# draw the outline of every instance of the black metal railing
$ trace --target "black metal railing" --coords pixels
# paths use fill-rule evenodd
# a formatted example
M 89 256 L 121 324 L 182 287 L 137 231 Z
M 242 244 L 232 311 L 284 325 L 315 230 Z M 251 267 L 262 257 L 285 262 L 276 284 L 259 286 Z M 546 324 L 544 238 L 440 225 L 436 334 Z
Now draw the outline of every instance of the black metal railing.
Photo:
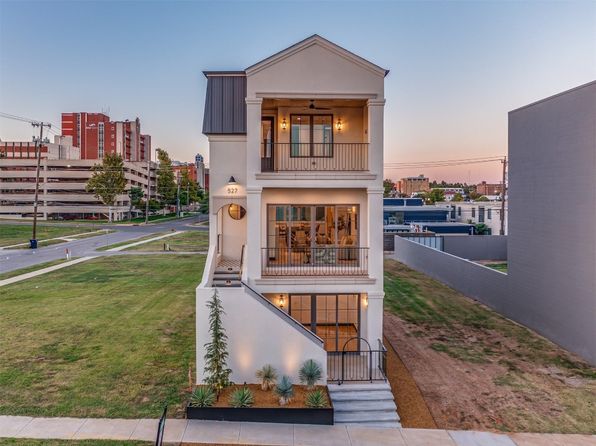
M 166 418 L 167 412 L 167 404 L 164 408 L 162 415 L 159 420 L 158 425 L 157 434 L 155 444 L 155 446 L 162 446 L 165 429 Z
M 368 171 L 368 143 L 263 143 L 262 148 L 261 168 L 261 172 L 292 171 Z
M 344 344 L 342 351 L 332 351 L 327 353 L 328 363 L 328 381 L 336 382 L 339 384 L 349 381 L 386 381 L 387 350 L 379 339 L 377 349 L 372 349 L 369 343 L 365 339 L 358 337 L 353 337 Z M 347 350 L 348 345 L 352 346 L 356 345 L 356 349 Z
M 262 274 L 264 276 L 359 276 L 368 274 L 368 247 L 340 246 L 319 246 L 317 247 L 275 248 L 262 248 L 262 257 L 263 261 Z

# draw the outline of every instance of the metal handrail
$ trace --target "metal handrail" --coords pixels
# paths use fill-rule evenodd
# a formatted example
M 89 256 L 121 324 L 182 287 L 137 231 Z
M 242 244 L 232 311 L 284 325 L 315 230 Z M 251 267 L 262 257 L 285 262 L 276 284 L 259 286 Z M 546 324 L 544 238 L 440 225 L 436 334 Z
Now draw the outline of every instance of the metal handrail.
M 262 144 L 262 153 L 271 152 L 270 156 L 261 156 L 261 172 L 289 171 L 368 171 L 368 151 L 369 143 L 356 142 L 352 143 L 336 143 L 330 142 L 318 143 L 271 142 Z
M 165 429 L 166 418 L 167 412 L 167 404 L 164 408 L 162 415 L 159 420 L 158 425 L 157 435 L 156 437 L 155 446 L 162 446 Z
M 304 327 L 301 323 L 269 301 L 267 298 L 257 291 L 255 290 L 243 281 L 241 281 L 242 286 L 246 288 L 252 296 L 280 317 L 290 323 L 296 326 L 301 333 L 323 348 L 325 342 L 321 338 L 311 331 Z

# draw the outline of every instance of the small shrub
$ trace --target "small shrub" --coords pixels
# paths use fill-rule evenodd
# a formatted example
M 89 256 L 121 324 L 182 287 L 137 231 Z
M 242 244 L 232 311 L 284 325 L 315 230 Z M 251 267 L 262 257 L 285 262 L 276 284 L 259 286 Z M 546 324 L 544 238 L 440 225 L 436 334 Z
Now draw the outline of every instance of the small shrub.
M 216 399 L 216 395 L 213 389 L 209 386 L 199 386 L 194 389 L 191 395 L 190 400 L 190 406 L 195 407 L 211 407 L 215 403 Z
M 235 390 L 230 396 L 229 402 L 232 407 L 239 408 L 251 407 L 254 403 L 254 396 L 248 387 L 242 387 L 242 388 Z
M 307 407 L 312 408 L 323 408 L 328 406 L 327 397 L 325 393 L 322 389 L 317 389 L 310 392 L 306 395 L 305 403 Z
M 303 363 L 299 371 L 299 378 L 302 383 L 307 385 L 308 389 L 312 390 L 317 381 L 321 380 L 322 374 L 321 368 L 318 363 L 311 359 L 309 359 Z
M 261 382 L 261 386 L 262 390 L 267 391 L 273 388 L 278 377 L 276 369 L 269 364 L 265 364 L 261 369 L 256 372 L 256 376 Z
M 288 376 L 284 375 L 281 380 L 277 385 L 275 389 L 276 394 L 279 396 L 279 403 L 283 406 L 289 403 L 293 397 L 294 393 L 293 385 Z

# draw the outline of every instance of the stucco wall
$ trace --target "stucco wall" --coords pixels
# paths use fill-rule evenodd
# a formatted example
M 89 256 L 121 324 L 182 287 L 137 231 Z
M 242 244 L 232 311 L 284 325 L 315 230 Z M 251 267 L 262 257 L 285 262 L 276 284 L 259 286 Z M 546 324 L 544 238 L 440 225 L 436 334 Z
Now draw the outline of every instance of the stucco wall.
M 478 236 L 443 235 L 443 248 L 444 252 L 466 259 L 473 260 L 507 260 L 507 236 Z
M 231 379 L 237 383 L 256 383 L 255 371 L 266 364 L 272 364 L 278 371 L 279 375 L 288 375 L 294 383 L 298 383 L 298 369 L 306 359 L 315 359 L 323 369 L 323 376 L 326 376 L 327 363 L 325 350 L 262 304 L 242 288 L 219 289 L 219 295 L 226 313 L 223 317 L 223 322 L 228 338 L 229 366 L 233 372 Z M 203 378 L 205 348 L 204 344 L 210 340 L 208 329 L 208 311 L 205 303 L 212 297 L 214 289 L 198 287 L 197 292 L 196 324 L 197 342 L 197 382 L 202 382 Z
M 522 322 L 530 326 L 541 326 L 543 334 L 596 364 L 596 232 L 593 225 L 596 220 L 596 81 L 509 113 L 509 231 L 508 250 L 509 276 Z

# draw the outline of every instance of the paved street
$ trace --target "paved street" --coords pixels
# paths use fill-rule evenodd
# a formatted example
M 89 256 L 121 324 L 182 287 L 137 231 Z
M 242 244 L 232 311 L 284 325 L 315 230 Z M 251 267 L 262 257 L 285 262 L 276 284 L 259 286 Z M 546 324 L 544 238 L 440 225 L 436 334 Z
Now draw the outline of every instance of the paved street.
M 207 214 L 193 217 L 146 225 L 133 226 L 113 225 L 101 225 L 101 228 L 114 230 L 115 232 L 94 237 L 42 247 L 36 250 L 24 249 L 0 250 L 0 273 L 8 272 L 65 257 L 65 249 L 70 249 L 72 257 L 77 257 L 113 254 L 108 252 L 97 252 L 96 249 L 106 246 L 146 236 L 151 234 L 174 230 L 208 230 L 208 226 L 192 226 L 193 223 L 206 220 Z M 94 229 L 81 225 L 81 233 L 97 229 L 97 224 Z M 0 222 L 0 232 L 3 224 L 14 224 L 14 222 Z M 55 223 L 62 225 L 69 223 Z

